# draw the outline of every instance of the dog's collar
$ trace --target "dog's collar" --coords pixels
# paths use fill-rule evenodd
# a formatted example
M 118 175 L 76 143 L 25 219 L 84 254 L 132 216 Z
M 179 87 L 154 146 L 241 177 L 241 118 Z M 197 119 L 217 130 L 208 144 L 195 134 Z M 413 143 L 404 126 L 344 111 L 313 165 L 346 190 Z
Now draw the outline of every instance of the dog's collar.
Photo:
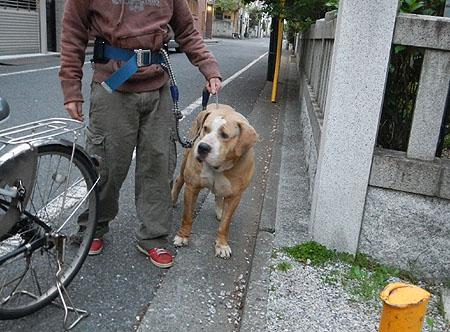
M 218 166 L 213 166 L 209 164 L 205 163 L 210 168 L 215 172 L 222 172 L 230 169 L 234 167 L 235 165 L 236 164 L 232 161 L 234 160 L 226 160 Z

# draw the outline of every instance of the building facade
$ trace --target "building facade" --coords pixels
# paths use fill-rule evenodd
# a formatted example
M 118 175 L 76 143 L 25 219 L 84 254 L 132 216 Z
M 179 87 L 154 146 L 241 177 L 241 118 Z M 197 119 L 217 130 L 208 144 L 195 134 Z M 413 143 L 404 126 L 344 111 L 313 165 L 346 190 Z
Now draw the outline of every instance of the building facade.
M 5 55 L 10 55 L 38 53 L 60 52 L 60 46 L 61 23 L 64 6 L 66 0 L 0 0 L 0 56 Z M 212 15 L 212 4 L 207 5 L 207 0 L 187 0 L 190 9 L 194 20 L 194 26 L 204 38 L 207 31 L 207 22 L 208 14 Z

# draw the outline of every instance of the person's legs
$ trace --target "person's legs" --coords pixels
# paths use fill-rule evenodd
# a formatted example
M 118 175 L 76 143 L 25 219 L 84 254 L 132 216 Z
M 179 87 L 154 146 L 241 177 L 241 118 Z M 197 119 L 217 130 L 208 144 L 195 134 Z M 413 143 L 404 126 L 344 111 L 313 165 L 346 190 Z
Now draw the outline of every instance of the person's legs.
M 155 248 L 168 246 L 167 237 L 171 229 L 172 221 L 172 204 L 170 194 L 172 179 L 176 164 L 176 148 L 172 132 L 173 125 L 172 102 L 168 85 L 164 85 L 160 90 L 142 94 L 143 102 L 146 107 L 142 111 L 136 151 L 136 172 L 135 187 L 136 205 L 139 225 L 136 231 L 138 246 L 146 251 Z
M 136 145 L 138 135 L 140 99 L 137 93 L 114 92 L 110 95 L 99 83 L 92 83 L 89 116 L 89 124 L 86 130 L 86 149 L 89 154 L 99 156 L 101 161 L 99 186 L 100 190 L 100 199 L 98 209 L 98 225 L 95 237 L 100 237 L 109 231 L 108 223 L 115 218 L 118 212 L 119 191 L 128 172 L 132 157 L 133 150 Z M 78 221 L 81 227 L 85 221 L 81 215 Z

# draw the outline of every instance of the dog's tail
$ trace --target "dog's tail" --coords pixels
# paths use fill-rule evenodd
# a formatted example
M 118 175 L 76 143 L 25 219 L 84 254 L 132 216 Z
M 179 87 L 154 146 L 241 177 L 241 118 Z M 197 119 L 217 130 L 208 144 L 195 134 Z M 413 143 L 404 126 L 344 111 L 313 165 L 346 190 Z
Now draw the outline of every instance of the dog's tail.
M 190 152 L 190 148 L 189 150 L 186 150 L 183 156 L 182 162 L 179 175 L 177 177 L 171 191 L 171 196 L 173 205 L 175 206 L 178 199 L 179 194 L 184 184 L 184 174 L 187 158 Z

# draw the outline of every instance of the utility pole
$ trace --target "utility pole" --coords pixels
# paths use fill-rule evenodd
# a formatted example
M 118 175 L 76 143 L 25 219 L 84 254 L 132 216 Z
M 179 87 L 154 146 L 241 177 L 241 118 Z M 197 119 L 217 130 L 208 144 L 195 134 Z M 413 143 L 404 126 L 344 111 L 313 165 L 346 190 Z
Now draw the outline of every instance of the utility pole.
M 272 17 L 271 22 L 271 29 L 269 47 L 268 65 L 267 76 L 267 81 L 273 81 L 274 77 L 276 58 L 277 43 L 278 29 L 278 25 L 279 21 L 277 17 Z
M 450 17 L 450 0 L 446 0 L 445 8 L 444 13 L 444 15 L 442 16 L 446 17 Z

